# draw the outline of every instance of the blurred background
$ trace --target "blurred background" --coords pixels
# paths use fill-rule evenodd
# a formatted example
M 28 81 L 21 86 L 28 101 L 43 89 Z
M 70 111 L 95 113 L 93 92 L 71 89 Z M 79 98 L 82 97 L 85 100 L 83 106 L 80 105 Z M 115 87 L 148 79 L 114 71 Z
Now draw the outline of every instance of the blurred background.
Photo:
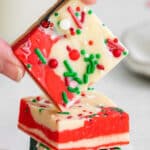
M 113 32 L 117 36 L 118 36 L 125 45 L 130 49 L 130 56 L 103 79 L 96 84 L 96 89 L 113 99 L 119 106 L 129 112 L 131 123 L 131 142 L 130 146 L 124 148 L 124 150 L 144 150 L 149 149 L 150 135 L 150 1 L 146 0 L 97 0 L 97 4 L 93 8 L 96 13 Z M 0 108 L 0 150 L 28 150 L 29 138 L 16 128 L 19 106 L 19 101 L 21 97 L 32 95 L 40 95 L 41 92 L 27 74 L 20 83 L 16 83 L 5 77 L 0 74 L 0 97 L 1 101 Z M 0 36 L 2 37 L 10 43 L 12 43 L 15 38 L 29 27 L 37 18 L 55 2 L 55 0 L 0 0 Z

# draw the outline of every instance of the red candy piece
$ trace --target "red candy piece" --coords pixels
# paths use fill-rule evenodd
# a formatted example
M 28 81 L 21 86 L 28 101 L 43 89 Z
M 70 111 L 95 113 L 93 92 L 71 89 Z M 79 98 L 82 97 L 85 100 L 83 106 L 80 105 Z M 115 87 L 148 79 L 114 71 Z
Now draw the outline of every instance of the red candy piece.
M 58 61 L 55 59 L 50 59 L 48 64 L 50 68 L 54 68 L 53 69 L 57 68 L 58 64 Z
M 121 56 L 122 52 L 122 51 L 118 49 L 114 49 L 112 52 L 114 57 L 118 58 L 119 57 Z
M 47 28 L 49 27 L 50 23 L 49 21 L 45 20 L 41 22 L 42 27 Z
M 71 51 L 69 54 L 70 59 L 75 61 L 79 59 L 80 58 L 80 54 L 78 50 L 74 49 L 72 50 Z

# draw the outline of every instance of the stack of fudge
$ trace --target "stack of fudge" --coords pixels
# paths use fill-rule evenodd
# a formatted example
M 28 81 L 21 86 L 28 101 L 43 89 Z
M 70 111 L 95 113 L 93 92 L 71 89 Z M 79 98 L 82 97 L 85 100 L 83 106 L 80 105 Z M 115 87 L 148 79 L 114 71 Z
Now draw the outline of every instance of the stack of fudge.
M 45 96 L 41 96 L 21 98 L 20 109 L 18 124 L 19 129 L 20 129 L 31 137 L 30 146 L 30 150 L 112 150 L 120 150 L 119 147 L 124 145 L 129 144 L 129 117 L 127 113 L 118 107 L 108 98 L 98 92 L 94 91 L 93 85 L 96 82 L 116 66 L 128 53 L 126 49 L 110 31 L 98 18 L 93 12 L 92 10 L 79 0 L 64 0 L 57 3 L 54 10 L 54 8 L 49 10 L 44 16 L 13 44 L 13 49 L 16 56 L 23 64 L 28 72 L 45 93 Z

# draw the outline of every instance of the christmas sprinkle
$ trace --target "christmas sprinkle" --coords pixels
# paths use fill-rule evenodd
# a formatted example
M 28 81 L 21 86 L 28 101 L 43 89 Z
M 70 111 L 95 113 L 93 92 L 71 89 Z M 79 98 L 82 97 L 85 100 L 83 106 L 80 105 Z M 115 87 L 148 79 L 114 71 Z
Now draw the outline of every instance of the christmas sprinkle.
M 47 62 L 45 58 L 40 50 L 41 49 L 36 48 L 35 51 L 35 53 L 43 64 L 46 64 Z
M 44 150 L 50 150 L 50 149 L 41 143 L 40 142 L 39 147 L 42 147 L 46 149 Z
M 40 108 L 39 110 L 40 114 L 44 109 L 42 108 Z
M 63 100 L 65 104 L 68 104 L 69 102 L 66 92 L 63 92 L 62 95 Z
M 75 15 L 72 8 L 69 6 L 68 9 L 67 9 L 74 21 L 78 27 L 78 28 L 82 28 L 82 24 L 81 23 Z
M 76 32 L 77 35 L 79 35 L 83 32 L 79 29 L 77 29 Z
M 54 14 L 55 17 L 59 16 L 59 14 L 60 13 L 56 12 Z
M 58 112 L 58 114 L 67 115 L 71 114 L 69 113 L 71 112 Z
M 71 66 L 67 60 L 64 60 L 64 64 L 66 68 L 69 72 L 73 72 L 73 70 Z
M 35 99 L 33 99 L 32 102 L 35 103 L 38 101 Z
M 89 16 L 90 15 L 94 12 L 90 9 L 89 11 L 88 11 Z
M 31 64 L 27 64 L 26 66 L 28 69 L 32 68 L 32 65 Z

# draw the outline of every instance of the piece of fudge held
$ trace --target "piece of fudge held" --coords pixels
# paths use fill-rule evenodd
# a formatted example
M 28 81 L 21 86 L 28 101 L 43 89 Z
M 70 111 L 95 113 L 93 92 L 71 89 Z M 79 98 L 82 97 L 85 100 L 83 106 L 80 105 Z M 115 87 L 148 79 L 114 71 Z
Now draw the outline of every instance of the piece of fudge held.
M 129 143 L 129 118 L 127 113 L 122 110 L 118 108 L 106 97 L 95 92 L 86 92 L 80 100 L 80 102 L 75 104 L 74 106 L 70 108 L 65 110 L 65 112 L 59 112 L 57 108 L 51 103 L 50 103 L 48 99 L 43 97 L 35 97 L 25 98 L 21 100 L 19 120 L 18 127 L 23 131 L 33 138 L 47 146 L 57 150 L 86 150 L 90 149 L 93 150 L 109 148 L 121 146 Z
M 72 0 L 70 1 L 66 1 L 59 7 L 55 11 L 55 12 L 45 19 L 30 31 L 27 35 L 22 37 L 13 45 L 13 49 L 15 54 L 21 61 L 25 66 L 28 71 L 34 79 L 52 100 L 57 107 L 62 110 L 67 106 L 68 107 L 74 104 L 80 98 L 82 91 L 86 91 L 88 87 L 94 83 L 100 78 L 101 78 L 113 68 L 127 55 L 127 51 L 118 40 L 108 29 L 95 15 L 88 7 L 79 0 Z
M 30 139 L 30 150 L 55 150 L 51 148 L 49 148 L 43 144 L 42 143 L 38 143 L 38 142 L 31 138 Z M 96 149 L 99 150 L 121 150 L 121 148 L 117 147 L 113 147 L 115 148 L 105 149 Z M 88 148 L 87 150 L 89 150 Z M 92 150 L 91 148 L 90 150 Z

